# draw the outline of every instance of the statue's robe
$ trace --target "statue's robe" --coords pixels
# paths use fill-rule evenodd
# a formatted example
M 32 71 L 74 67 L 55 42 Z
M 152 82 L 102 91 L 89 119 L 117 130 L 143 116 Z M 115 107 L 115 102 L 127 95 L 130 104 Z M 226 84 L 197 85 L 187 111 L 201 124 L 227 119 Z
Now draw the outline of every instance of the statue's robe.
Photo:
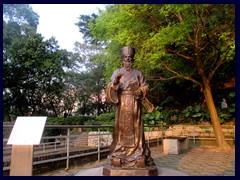
M 148 85 L 143 74 L 139 70 L 133 69 L 131 71 L 127 71 L 123 68 L 122 68 L 115 71 L 112 76 L 110 82 L 107 87 L 107 100 L 112 103 L 116 104 L 115 124 L 114 127 L 113 141 L 110 148 L 110 152 L 107 159 L 107 164 L 114 167 L 128 167 L 139 168 L 154 165 L 153 159 L 151 157 L 150 152 L 145 142 L 144 131 L 144 124 L 141 116 L 142 112 L 142 107 L 141 100 L 145 98 L 147 94 L 148 90 Z M 114 78 L 118 73 L 121 73 L 120 83 L 116 85 L 113 84 Z M 142 97 L 140 98 L 134 95 L 134 91 L 138 89 L 139 87 L 142 92 Z

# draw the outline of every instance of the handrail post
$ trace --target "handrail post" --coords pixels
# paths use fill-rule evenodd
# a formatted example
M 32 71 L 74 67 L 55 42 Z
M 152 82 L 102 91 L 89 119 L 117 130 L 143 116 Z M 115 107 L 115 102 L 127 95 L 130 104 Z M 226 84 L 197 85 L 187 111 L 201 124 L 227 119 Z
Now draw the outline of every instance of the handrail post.
M 100 128 L 98 128 L 98 163 L 100 160 Z
M 162 122 L 161 124 L 162 136 L 162 141 L 163 143 L 164 135 L 164 127 Z
M 57 147 L 57 139 L 56 137 L 54 144 L 55 151 L 57 149 L 56 145 Z
M 150 127 L 148 125 L 148 148 L 151 146 L 149 145 L 150 143 L 149 139 L 150 135 Z
M 235 126 L 234 124 L 233 129 L 234 137 L 233 138 L 235 144 Z
M 195 143 L 195 125 L 193 131 L 193 135 L 194 145 Z
M 67 128 L 67 156 L 66 169 L 67 171 L 69 168 L 69 158 L 70 144 L 70 128 Z
M 45 152 L 45 142 L 43 145 L 43 152 Z

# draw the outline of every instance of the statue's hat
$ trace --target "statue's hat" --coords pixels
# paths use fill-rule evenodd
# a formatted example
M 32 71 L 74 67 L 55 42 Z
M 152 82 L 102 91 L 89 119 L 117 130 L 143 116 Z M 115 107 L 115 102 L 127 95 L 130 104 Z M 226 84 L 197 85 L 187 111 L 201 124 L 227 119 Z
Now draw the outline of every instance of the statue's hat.
M 135 49 L 133 47 L 129 46 L 126 46 L 122 48 L 121 51 L 121 55 L 128 55 L 126 54 L 133 56 L 135 55 Z

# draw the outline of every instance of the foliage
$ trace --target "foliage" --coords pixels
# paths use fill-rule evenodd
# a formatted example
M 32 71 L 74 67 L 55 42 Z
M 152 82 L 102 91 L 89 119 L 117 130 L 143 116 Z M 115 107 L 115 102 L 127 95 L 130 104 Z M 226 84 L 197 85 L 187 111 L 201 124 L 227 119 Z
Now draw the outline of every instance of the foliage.
M 184 109 L 181 113 L 183 117 L 181 118 L 184 118 L 184 123 L 196 124 L 200 121 L 201 122 L 207 119 L 204 119 L 205 115 L 204 110 L 203 112 L 202 105 L 200 104 L 198 104 L 194 106 L 189 106 Z M 209 120 L 208 118 L 207 120 Z
M 88 15 L 80 15 L 79 18 L 79 22 L 75 23 L 79 28 L 79 33 L 80 31 L 83 35 L 83 39 L 85 40 L 85 43 L 94 44 L 98 44 L 98 40 L 94 39 L 91 32 L 91 28 L 90 28 L 92 24 L 95 24 L 95 21 L 98 16 L 99 15 L 97 15 L 93 13 L 94 14 Z
M 86 125 L 88 121 L 89 123 L 91 120 L 91 122 L 95 121 L 96 117 L 94 116 L 76 116 L 72 117 L 69 117 L 65 118 L 61 117 L 48 117 L 46 123 L 48 125 Z M 56 128 L 58 129 L 52 128 L 50 129 L 46 129 L 44 132 L 46 136 L 56 136 L 61 134 L 64 135 L 68 134 L 66 129 Z M 74 131 L 74 129 L 71 130 Z M 84 131 L 86 131 L 85 128 Z
M 160 103 L 160 106 L 163 107 L 175 107 L 180 105 L 180 103 L 176 101 L 176 99 L 171 96 L 168 96 L 165 100 Z
M 122 4 L 120 5 L 111 5 L 107 6 L 106 11 L 100 12 L 99 16 L 95 19 L 95 24 L 91 27 L 92 33 L 96 39 L 102 40 L 108 47 L 108 54 L 105 61 L 112 67 L 116 67 L 119 62 L 116 50 L 125 45 L 132 45 L 137 49 L 136 58 L 136 67 L 148 74 L 153 70 L 161 68 L 168 77 L 172 75 L 172 72 L 167 72 L 163 65 L 167 63 L 170 69 L 174 67 L 176 72 L 181 71 L 180 75 L 185 75 L 191 71 L 193 75 L 197 75 L 196 70 L 192 69 L 194 64 L 191 60 L 194 54 L 192 44 L 190 41 L 194 34 L 199 36 L 199 40 L 201 44 L 201 55 L 206 65 L 211 68 L 210 63 L 216 63 L 216 66 L 211 66 L 218 69 L 219 64 L 227 63 L 234 58 L 234 18 L 232 12 L 234 12 L 234 5 L 197 5 L 193 4 L 185 5 L 167 5 L 155 4 L 151 5 L 147 4 Z M 220 62 L 213 61 L 220 55 Z M 224 38 L 228 38 L 227 42 L 222 41 Z M 208 73 L 213 72 L 209 68 Z M 106 70 L 114 71 L 110 68 Z M 221 21 L 217 20 L 221 17 Z
M 26 34 L 32 29 L 36 30 L 39 22 L 39 18 L 38 14 L 34 12 L 30 6 L 26 4 L 4 4 L 3 7 L 3 16 L 4 22 L 6 21 L 12 23 L 12 25 L 19 25 L 19 26 L 24 34 Z M 17 35 L 16 33 L 15 35 Z
M 149 113 L 143 114 L 144 125 L 156 125 L 160 124 L 165 121 L 165 115 L 163 111 L 161 110 L 164 108 L 160 107 L 155 107 L 154 111 Z
M 36 33 L 36 29 L 38 22 L 38 15 L 32 11 L 29 5 L 4 5 L 3 50 L 3 71 L 4 75 L 3 80 L 4 89 L 3 90 L 4 112 L 4 116 L 8 118 L 9 121 L 20 115 L 46 115 L 50 109 L 55 116 L 59 113 L 57 108 L 61 94 L 61 90 L 63 86 L 63 76 L 64 72 L 63 68 L 69 66 L 68 58 L 68 54 L 66 51 L 60 50 L 56 40 L 54 38 L 44 41 L 42 36 Z
M 108 53 L 112 56 L 106 61 L 117 64 L 117 56 L 113 54 L 114 47 L 119 47 L 125 45 L 129 45 L 135 47 L 137 51 L 135 62 L 136 67 L 146 73 L 149 79 L 154 80 L 162 80 L 183 79 L 191 81 L 194 85 L 199 87 L 205 98 L 209 108 L 209 112 L 211 117 L 219 146 L 228 146 L 222 133 L 218 117 L 211 90 L 211 82 L 213 78 L 219 80 L 222 74 L 221 69 L 225 64 L 230 67 L 234 67 L 235 50 L 235 6 L 232 4 L 166 4 L 118 4 L 108 6 L 105 12 L 100 13 L 91 29 L 95 38 L 103 41 L 107 45 Z M 228 75 L 224 75 L 226 81 L 233 74 L 225 71 Z M 108 70 L 113 70 L 106 68 Z
M 159 125 L 163 124 L 167 125 L 178 124 L 190 124 L 192 125 L 201 124 L 205 122 L 210 122 L 210 116 L 209 111 L 205 108 L 202 107 L 202 104 L 196 104 L 192 106 L 188 106 L 182 109 L 171 109 L 158 106 L 155 108 L 154 112 L 148 113 L 143 114 L 143 118 L 145 126 L 146 125 Z M 219 117 L 220 123 L 222 124 L 233 120 L 234 116 L 235 109 L 234 104 L 231 104 L 230 107 L 229 107 L 225 110 L 218 108 L 217 109 Z
M 96 119 L 96 117 L 94 116 L 72 116 L 71 118 L 71 116 L 66 118 L 60 117 L 48 117 L 47 120 L 46 124 L 51 125 L 84 125 L 87 121 L 91 121 Z
M 91 44 L 87 44 L 75 43 L 75 48 L 73 53 L 70 58 L 72 63 L 72 67 L 67 71 L 65 78 L 66 91 L 70 89 L 73 89 L 75 93 L 74 96 L 75 99 L 78 103 L 79 108 L 77 114 L 86 115 L 94 114 L 95 115 L 99 115 L 102 113 L 107 111 L 108 106 L 105 102 L 103 97 L 105 86 L 105 80 L 103 76 L 105 69 L 105 65 L 102 61 L 101 47 Z
M 114 125 L 115 119 L 115 111 L 113 111 L 109 113 L 100 114 L 102 115 L 96 117 L 96 120 L 102 125 Z M 113 128 L 101 128 L 101 131 L 104 131 L 113 132 Z
M 106 113 L 102 114 L 96 117 L 96 121 L 97 119 L 98 121 L 101 125 L 114 125 L 115 117 L 115 112 L 113 111 L 114 112 Z

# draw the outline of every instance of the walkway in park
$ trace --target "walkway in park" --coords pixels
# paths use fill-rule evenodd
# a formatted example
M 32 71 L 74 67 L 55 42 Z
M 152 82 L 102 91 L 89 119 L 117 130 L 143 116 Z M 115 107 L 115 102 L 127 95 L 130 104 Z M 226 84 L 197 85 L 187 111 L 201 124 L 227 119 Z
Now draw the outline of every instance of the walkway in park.
M 229 152 L 225 152 L 218 148 L 214 146 L 191 147 L 187 151 L 177 155 L 167 155 L 163 154 L 162 146 L 155 147 L 150 148 L 152 156 L 156 165 L 160 167 L 179 171 L 186 174 L 190 176 L 235 176 L 235 149 L 233 149 Z M 73 176 L 79 172 L 80 170 L 98 167 L 103 165 L 105 163 L 105 159 L 99 162 L 95 162 L 86 164 L 82 166 L 74 167 L 68 170 L 69 171 L 61 170 L 55 171 L 43 174 L 41 176 Z

